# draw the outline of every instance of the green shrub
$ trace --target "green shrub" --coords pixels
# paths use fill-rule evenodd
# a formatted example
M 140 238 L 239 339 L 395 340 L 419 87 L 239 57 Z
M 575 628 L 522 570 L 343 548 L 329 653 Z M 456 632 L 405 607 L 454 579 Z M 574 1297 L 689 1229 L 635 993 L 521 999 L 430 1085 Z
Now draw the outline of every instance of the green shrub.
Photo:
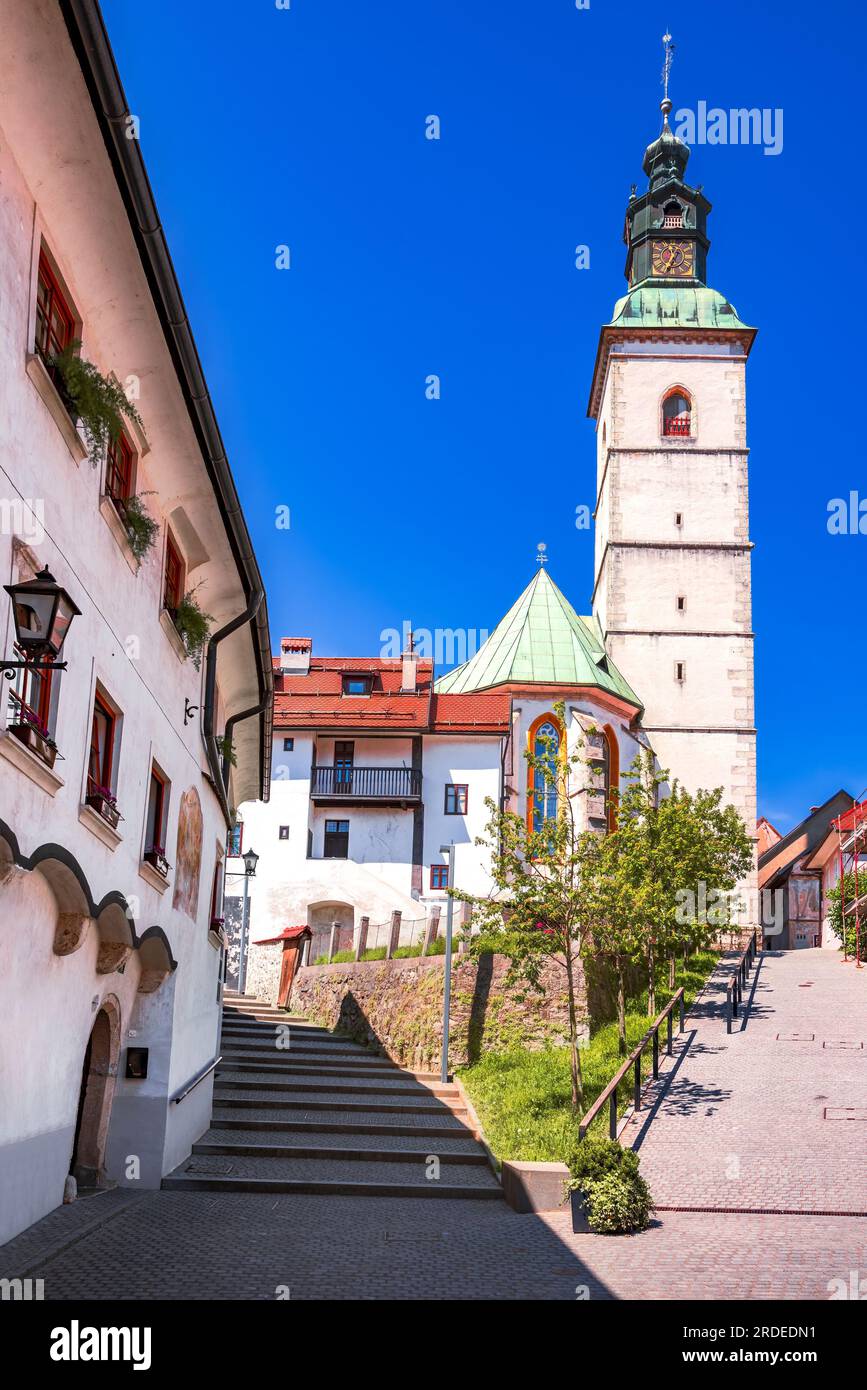
M 350 963 L 355 961 L 355 954 L 353 949 L 346 949 L 334 953 L 331 963 Z
M 317 966 L 321 965 L 325 965 L 329 963 L 328 957 L 327 953 L 318 956 L 312 963 Z
M 653 1206 L 646 1183 L 636 1172 L 629 1175 L 623 1170 L 609 1172 L 589 1185 L 586 1191 L 586 1204 L 590 1229 L 598 1233 L 621 1234 L 646 1229 Z
M 188 655 L 192 659 L 195 669 L 199 669 L 203 649 L 210 635 L 213 617 L 202 610 L 195 598 L 195 590 L 189 590 L 184 595 L 176 609 L 170 611 L 173 622 L 181 637 Z
M 131 496 L 123 503 L 120 512 L 134 557 L 139 568 L 145 555 L 155 544 L 159 531 L 159 524 L 151 517 L 144 504 L 143 497 L 151 494 L 145 493 Z
M 589 1136 L 578 1144 L 568 1160 L 571 1178 L 569 1188 L 588 1190 L 592 1184 L 613 1173 L 619 1174 L 628 1180 L 638 1176 L 639 1156 L 632 1150 L 623 1148 L 617 1141 L 601 1137 Z
M 397 947 L 393 953 L 392 959 L 400 959 L 420 956 L 421 952 L 421 945 L 409 945 L 407 946 Z
M 361 961 L 376 961 L 386 959 L 386 946 L 379 947 L 369 948 L 364 951 L 361 956 Z
M 120 435 L 125 417 L 141 426 L 141 418 L 137 409 L 127 397 L 119 382 L 101 374 L 94 364 L 79 355 L 81 343 L 76 339 L 61 352 L 48 358 L 48 364 L 59 373 L 71 410 L 80 418 L 92 463 L 96 465 L 104 454 L 109 442 L 115 441 Z
M 446 946 L 445 938 L 437 937 L 429 946 L 425 956 L 437 956 L 445 954 Z

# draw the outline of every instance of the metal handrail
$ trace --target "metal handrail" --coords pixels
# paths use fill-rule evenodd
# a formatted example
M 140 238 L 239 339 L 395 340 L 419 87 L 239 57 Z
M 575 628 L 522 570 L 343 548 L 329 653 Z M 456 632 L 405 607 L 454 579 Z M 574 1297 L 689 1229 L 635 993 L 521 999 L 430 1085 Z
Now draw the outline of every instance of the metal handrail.
M 171 1099 L 172 1103 L 178 1104 L 198 1086 L 219 1064 L 222 1060 L 222 1055 L 219 1055 L 190 1081 L 184 1089 L 176 1094 Z
M 617 1136 L 617 1096 L 619 1085 L 630 1069 L 634 1066 L 634 1084 L 633 1105 L 636 1112 L 641 1108 L 641 1057 L 647 1046 L 652 1042 L 652 1076 L 657 1080 L 659 1073 L 659 1030 L 663 1023 L 667 1023 L 667 1055 L 673 1056 L 672 1015 L 675 1005 L 679 1007 L 679 1033 L 684 1032 L 685 1022 L 684 987 L 680 987 L 666 1006 L 653 1022 L 650 1028 L 636 1048 L 631 1052 L 616 1074 L 583 1117 L 579 1125 L 579 1142 L 584 1139 L 588 1129 L 607 1101 L 609 1105 L 609 1135 L 613 1141 Z
M 726 989 L 726 1030 L 729 1035 L 732 1030 L 732 1022 L 738 1015 L 738 1007 L 742 1000 L 747 975 L 758 954 L 757 933 L 754 928 L 749 943 L 737 961 L 734 974 L 727 984 Z

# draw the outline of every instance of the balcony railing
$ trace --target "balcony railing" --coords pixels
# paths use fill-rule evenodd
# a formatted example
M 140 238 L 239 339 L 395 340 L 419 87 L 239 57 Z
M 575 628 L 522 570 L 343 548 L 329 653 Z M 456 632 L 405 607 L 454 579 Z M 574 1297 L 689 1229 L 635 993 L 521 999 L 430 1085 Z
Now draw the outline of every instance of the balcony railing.
M 314 766 L 311 771 L 311 796 L 339 800 L 364 800 L 400 801 L 420 798 L 422 774 L 419 769 L 400 767 L 376 767 Z
M 665 417 L 663 432 L 665 436 L 674 436 L 689 437 L 691 430 L 691 424 L 689 416 Z

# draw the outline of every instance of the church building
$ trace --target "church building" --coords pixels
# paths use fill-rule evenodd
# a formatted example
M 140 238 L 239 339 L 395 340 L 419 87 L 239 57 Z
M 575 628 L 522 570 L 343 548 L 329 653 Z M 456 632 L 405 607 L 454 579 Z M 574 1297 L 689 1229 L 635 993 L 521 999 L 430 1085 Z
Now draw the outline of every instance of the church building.
M 475 844 L 490 816 L 485 799 L 539 821 L 557 813 L 556 800 L 535 787 L 523 753 L 554 743 L 585 759 L 573 776 L 579 826 L 606 829 L 607 794 L 644 746 L 689 789 L 721 787 L 752 834 L 757 820 L 745 372 L 756 330 L 743 323 L 732 304 L 707 283 L 709 201 L 685 180 L 690 151 L 669 126 L 672 103 L 665 92 L 662 132 L 644 153 L 647 188 L 629 198 L 625 226 L 627 292 L 600 333 L 587 413 L 596 423 L 595 575 L 590 616 L 580 616 L 543 565 L 472 659 L 440 677 L 409 649 L 400 660 L 320 657 L 309 639 L 286 639 L 276 660 L 272 801 L 243 807 L 237 842 L 256 848 L 261 862 L 251 889 L 251 938 L 272 941 L 283 931 L 305 925 L 314 933 L 309 959 L 361 945 L 416 943 L 445 898 L 447 866 L 443 847 L 455 842 L 455 886 L 479 894 L 490 886 L 487 851 Z

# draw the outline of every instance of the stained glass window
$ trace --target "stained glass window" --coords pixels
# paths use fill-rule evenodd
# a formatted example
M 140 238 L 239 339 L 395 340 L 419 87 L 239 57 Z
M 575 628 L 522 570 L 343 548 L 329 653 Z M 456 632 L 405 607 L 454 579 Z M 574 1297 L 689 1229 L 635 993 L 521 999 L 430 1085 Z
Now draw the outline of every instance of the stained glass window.
M 560 748 L 560 732 L 554 723 L 546 720 L 536 731 L 533 750 L 537 763 L 534 770 L 533 819 L 533 831 L 539 832 L 545 823 L 556 819 L 558 806 L 557 765 Z

